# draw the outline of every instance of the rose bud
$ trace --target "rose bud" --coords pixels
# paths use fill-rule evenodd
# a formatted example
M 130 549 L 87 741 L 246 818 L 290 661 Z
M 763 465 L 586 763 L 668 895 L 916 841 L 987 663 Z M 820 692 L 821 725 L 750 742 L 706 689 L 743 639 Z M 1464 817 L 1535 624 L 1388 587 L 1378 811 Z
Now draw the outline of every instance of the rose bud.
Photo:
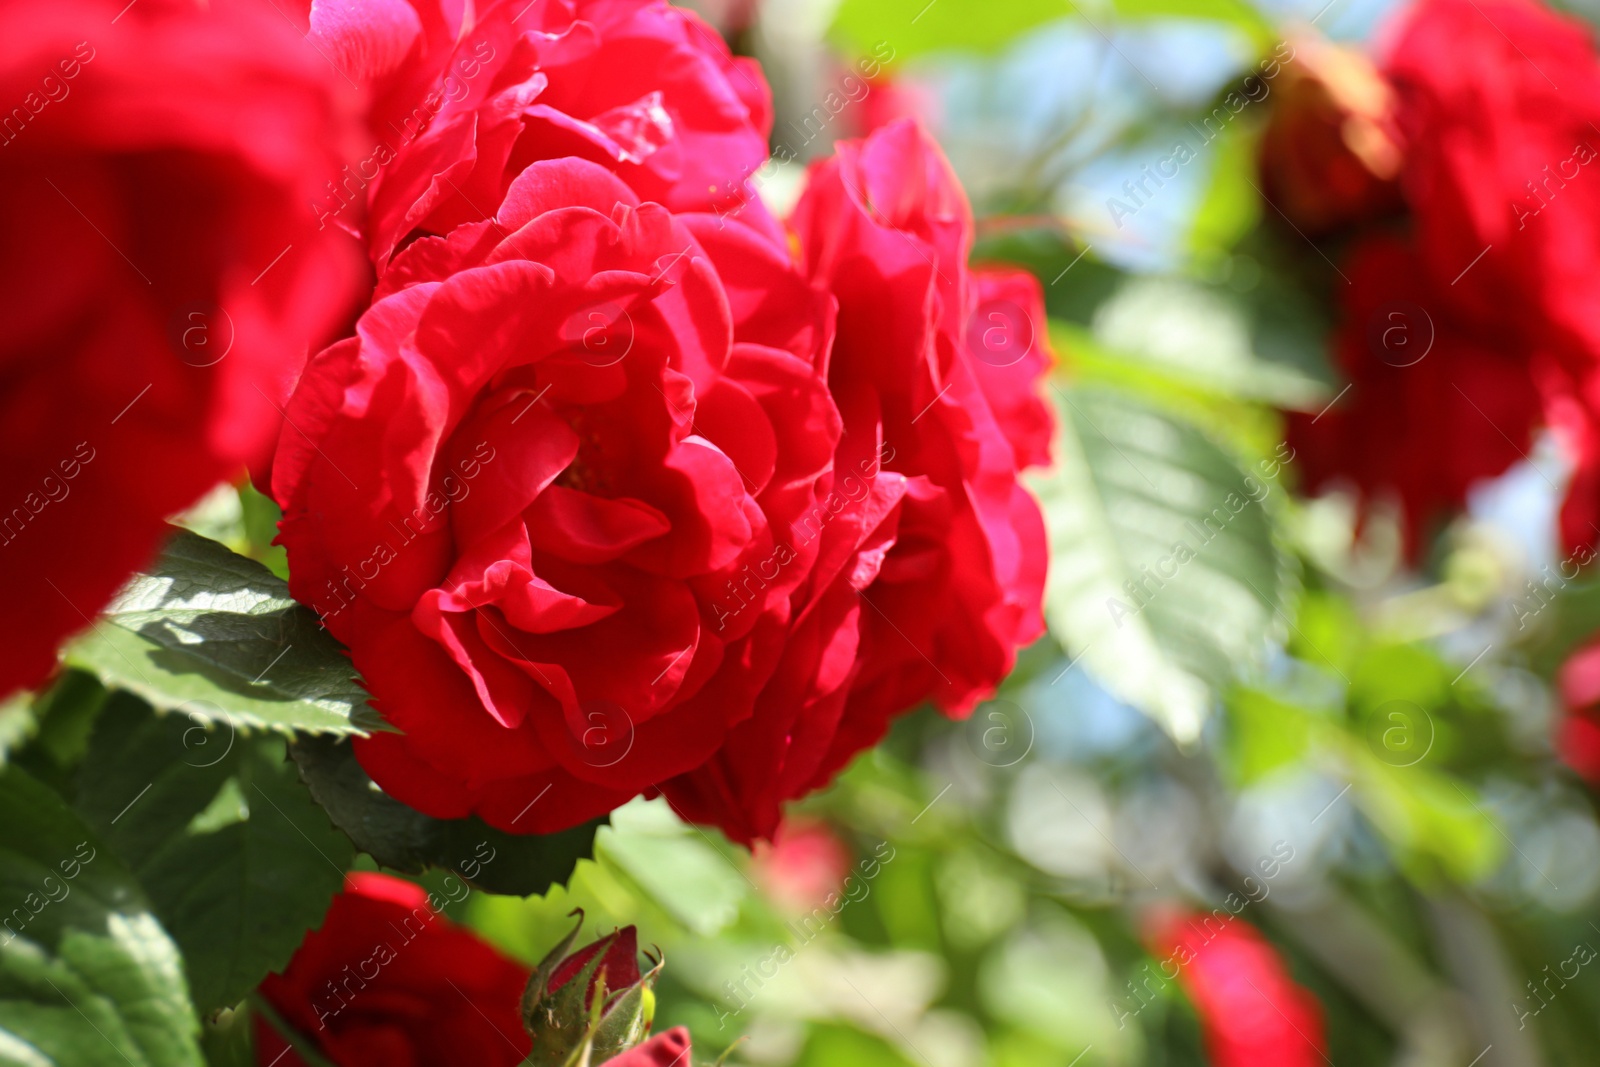
M 655 999 L 652 987 L 661 963 L 642 976 L 638 964 L 637 931 L 631 925 L 597 940 L 575 952 L 570 951 L 582 926 L 582 911 L 577 926 L 538 964 L 522 1000 L 523 1019 L 534 1040 L 530 1067 L 560 1067 L 571 1062 L 574 1052 L 589 1043 L 588 1062 L 603 1063 L 643 1043 L 653 1018 Z

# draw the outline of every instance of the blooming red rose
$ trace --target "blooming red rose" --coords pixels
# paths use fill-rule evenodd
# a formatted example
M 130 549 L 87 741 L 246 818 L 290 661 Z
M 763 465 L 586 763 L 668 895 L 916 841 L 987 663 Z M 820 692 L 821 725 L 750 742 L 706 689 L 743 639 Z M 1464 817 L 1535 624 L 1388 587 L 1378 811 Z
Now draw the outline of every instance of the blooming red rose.
M 363 202 L 370 203 L 369 231 L 372 256 L 381 269 L 397 246 L 415 231 L 436 234 L 492 216 L 515 177 L 531 162 L 564 157 L 584 158 L 610 168 L 640 196 L 678 211 L 708 211 L 749 197 L 747 178 L 764 162 L 771 123 L 770 93 L 754 61 L 732 57 L 722 39 L 694 14 L 660 0 L 549 0 L 493 3 L 463 26 L 461 5 L 434 0 L 388 0 L 356 17 L 343 4 L 317 5 L 308 14 L 309 31 L 373 95 L 369 122 L 372 144 L 319 199 L 324 217 L 355 225 Z
M 0 358 L 0 594 L 7 606 L 0 634 L 7 653 L 0 675 L 0 695 L 41 682 L 51 670 L 58 641 L 87 623 L 126 577 L 155 552 L 169 516 L 265 453 L 281 419 L 280 410 L 312 342 L 322 343 L 352 295 L 357 257 L 318 233 L 308 206 L 317 186 L 336 170 L 341 140 L 355 129 L 335 72 L 266 6 L 228 0 L 209 4 L 67 0 L 53 4 L 0 3 L 0 205 L 6 237 L 0 250 L 0 307 L 7 323 Z
M 1416 255 L 1400 238 L 1371 237 L 1356 248 L 1343 268 L 1351 283 L 1340 288 L 1344 307 L 1334 346 L 1339 367 L 1350 383 L 1349 391 L 1320 413 L 1291 413 L 1286 436 L 1296 452 L 1307 487 L 1314 490 L 1345 482 L 1368 496 L 1397 498 L 1404 511 L 1406 540 L 1413 551 L 1435 527 L 1461 506 L 1472 483 L 1501 473 L 1525 454 L 1540 416 L 1539 397 L 1526 369 L 1527 354 L 1516 319 L 1466 321 L 1429 277 Z
M 1294 981 L 1276 950 L 1252 925 L 1230 918 L 1219 920 L 1218 914 L 1181 913 L 1161 918 L 1153 931 L 1152 948 L 1160 957 L 1163 976 L 1176 967 L 1176 978 L 1199 1016 L 1210 1063 L 1217 1067 L 1316 1067 L 1326 1061 L 1321 1007 L 1315 996 Z
M 309 933 L 286 969 L 264 980 L 259 991 L 281 1020 L 337 1067 L 429 1067 L 450 1063 L 514 1067 L 528 1054 L 531 1043 L 520 1019 L 519 1005 L 530 972 L 436 911 L 427 892 L 413 883 L 376 873 L 348 874 L 345 891 L 335 898 L 321 927 Z M 305 1067 L 273 1025 L 262 1019 L 257 1026 L 257 1058 L 262 1067 Z
M 841 428 L 823 377 L 832 307 L 797 274 L 782 251 L 751 229 L 644 203 L 608 169 L 574 158 L 532 164 L 516 179 L 495 218 L 414 242 L 398 255 L 353 336 L 313 358 L 289 410 L 296 432 L 282 436 L 274 477 L 294 591 L 348 647 L 381 712 L 404 732 L 358 740 L 357 756 L 386 791 L 433 816 L 458 817 L 474 811 L 508 831 L 543 832 L 577 824 L 707 760 L 731 725 L 749 716 L 780 655 L 796 609 L 791 596 L 808 575 L 818 547 L 793 531 L 813 508 Z
M 822 546 L 780 666 L 751 719 L 735 728 L 714 762 L 666 788 L 680 809 L 745 839 L 772 834 L 784 801 L 824 785 L 851 757 L 880 739 L 892 717 L 925 700 L 963 716 L 1006 676 L 1019 646 L 1041 635 L 1046 553 L 1041 513 L 1015 477 L 1019 465 L 1043 452 L 1034 427 L 1007 433 L 990 396 L 1008 413 L 1029 408 L 1028 382 L 990 377 L 1007 369 L 981 360 L 969 340 L 976 294 L 965 263 L 974 237 L 970 208 L 943 154 L 920 128 L 907 119 L 888 126 L 861 142 L 841 141 L 837 156 L 815 167 L 792 221 L 810 277 L 838 301 L 838 326 L 828 365 L 828 386 L 845 423 L 813 534 Z M 1031 292 L 1019 291 L 1022 306 L 1038 310 Z M 1028 449 L 1020 461 L 1012 436 Z

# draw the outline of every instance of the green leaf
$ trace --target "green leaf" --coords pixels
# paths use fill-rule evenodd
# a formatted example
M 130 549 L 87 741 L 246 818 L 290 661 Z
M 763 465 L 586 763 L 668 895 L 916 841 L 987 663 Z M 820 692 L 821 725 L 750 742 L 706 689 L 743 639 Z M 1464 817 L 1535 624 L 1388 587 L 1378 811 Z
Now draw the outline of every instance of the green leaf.
M 1073 10 L 1058 0 L 935 0 L 930 4 L 927 0 L 842 0 L 833 23 L 833 33 L 849 53 L 863 56 L 874 55 L 884 62 L 903 60 L 917 54 L 943 50 L 996 52 L 1027 31 L 1046 22 L 1071 16 Z
M 1183 384 L 1236 398 L 1267 402 L 1279 407 L 1316 410 L 1331 396 L 1327 383 L 1293 360 L 1299 353 L 1292 338 L 1284 336 L 1279 318 L 1266 308 L 1252 308 L 1236 294 L 1178 277 L 1144 277 L 1129 281 L 1098 309 L 1093 326 L 1094 341 L 1108 352 Z
M 592 855 L 595 832 L 608 820 L 601 818 L 558 833 L 546 835 L 514 835 L 492 827 L 475 817 L 455 820 L 434 819 L 386 795 L 361 768 L 349 743 L 327 738 L 305 738 L 290 745 L 290 753 L 312 795 L 357 848 L 371 855 L 380 864 L 415 876 L 432 866 L 452 871 L 471 884 L 490 893 L 519 895 L 541 894 L 570 877 L 578 861 Z
M 99 675 L 109 685 L 135 692 L 161 711 L 180 710 L 194 718 L 226 723 L 236 728 L 360 735 L 384 727 L 368 701 L 341 646 L 323 629 L 314 614 L 291 599 L 286 584 L 261 565 L 191 532 L 178 531 L 148 573 L 139 574 L 122 590 L 90 633 L 67 648 L 66 662 Z
M 1262 212 L 1261 196 L 1256 187 L 1258 140 L 1253 127 L 1243 123 L 1229 123 L 1216 138 L 1210 175 L 1191 224 L 1188 241 L 1191 250 L 1200 255 L 1223 253 L 1235 246 L 1260 220 Z
M 0 1065 L 7 1067 L 198 1067 L 202 1062 L 197 1042 L 199 1023 L 189 998 L 178 951 L 155 918 L 132 876 L 59 797 L 16 767 L 0 774 L 0 903 L 7 932 L 0 934 Z
M 1237 28 L 1255 45 L 1263 47 L 1277 38 L 1270 21 L 1246 0 L 1114 0 L 1109 4 L 1085 0 L 914 0 L 842 0 L 835 17 L 831 34 L 847 53 L 860 56 L 875 55 L 886 62 L 938 51 L 996 53 L 1026 32 L 1051 21 L 1076 18 L 1110 34 L 1119 20 L 1188 19 L 1217 22 Z M 1151 74 L 1159 82 L 1159 71 Z
M 77 807 L 139 878 L 163 923 L 182 948 L 197 1003 L 202 1013 L 237 1003 L 271 971 L 284 968 L 306 933 L 320 922 L 354 855 L 348 841 L 331 826 L 287 762 L 281 739 L 236 737 L 226 726 L 199 724 L 181 715 L 157 716 L 133 696 L 119 693 L 102 713 L 83 771 Z
M 1196 739 L 1218 692 L 1233 679 L 1236 666 L 1251 664 L 1263 653 L 1287 586 L 1287 564 L 1277 545 L 1267 508 L 1271 483 L 1247 477 L 1227 454 L 1195 429 L 1109 391 L 1056 389 L 1059 428 L 1054 469 L 1029 480 L 1045 514 L 1052 551 L 1045 610 L 1053 633 L 1112 694 L 1150 714 L 1183 744 Z
M 706 832 L 681 821 L 664 801 L 634 801 L 612 813 L 612 825 L 596 837 L 596 851 L 607 863 L 626 874 L 643 893 L 684 926 L 702 937 L 713 937 L 737 919 L 740 905 L 749 892 L 743 873 L 734 865 L 734 847 L 725 843 L 720 848 L 713 843 L 715 831 Z

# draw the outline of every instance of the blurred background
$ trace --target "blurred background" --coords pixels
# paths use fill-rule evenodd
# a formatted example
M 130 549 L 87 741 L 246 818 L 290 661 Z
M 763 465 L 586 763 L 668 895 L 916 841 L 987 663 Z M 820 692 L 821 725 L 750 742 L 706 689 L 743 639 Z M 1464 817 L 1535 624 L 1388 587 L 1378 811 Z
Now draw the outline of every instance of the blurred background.
M 1328 358 L 1334 264 L 1307 235 L 1317 212 L 1281 183 L 1265 203 L 1262 184 L 1320 160 L 1282 157 L 1288 172 L 1260 162 L 1300 122 L 1361 119 L 1365 81 L 1345 60 L 1370 52 L 1393 14 L 1386 0 L 705 0 L 696 6 L 740 52 L 763 60 L 776 97 L 775 162 L 756 179 L 778 211 L 796 196 L 808 160 L 899 115 L 917 115 L 935 131 L 970 194 L 978 221 L 975 260 L 1021 263 L 1043 282 L 1050 322 L 1029 324 L 1058 357 L 1050 388 L 1062 429 L 1053 470 L 1034 482 L 1052 528 L 1051 636 L 1027 651 L 1005 689 L 964 723 L 919 711 L 824 793 L 797 807 L 778 841 L 753 855 L 677 819 L 662 799 L 621 809 L 567 889 L 524 901 L 472 893 L 454 914 L 530 964 L 567 930 L 575 906 L 596 934 L 630 922 L 666 956 L 658 1025 L 689 1024 L 700 1054 L 771 1067 L 1097 1067 L 1101 1065 L 1531 1065 L 1599 1063 L 1600 829 L 1584 774 L 1600 770 L 1577 707 L 1600 697 L 1600 665 L 1573 654 L 1600 622 L 1600 594 L 1558 550 L 1554 519 L 1568 465 L 1550 440 L 1469 494 L 1467 511 L 1409 546 L 1395 507 L 1329 492 L 1308 500 L 1284 413 L 1324 413 L 1343 387 Z M 1383 145 L 1357 154 L 1382 179 Z M 1191 564 L 1178 541 L 1208 546 Z

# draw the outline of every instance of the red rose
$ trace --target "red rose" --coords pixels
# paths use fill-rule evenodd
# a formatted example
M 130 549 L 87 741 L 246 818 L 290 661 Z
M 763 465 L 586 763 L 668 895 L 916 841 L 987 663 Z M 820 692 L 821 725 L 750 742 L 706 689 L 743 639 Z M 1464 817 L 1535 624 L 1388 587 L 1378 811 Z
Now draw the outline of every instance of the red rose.
M 1559 671 L 1556 681 L 1563 711 L 1557 730 L 1557 749 L 1562 760 L 1590 783 L 1600 784 L 1600 642 L 1591 642 L 1570 655 Z
M 606 1061 L 603 1067 L 690 1067 L 690 1033 L 682 1026 L 657 1035 L 628 1051 Z
M 319 6 L 308 16 L 311 36 L 341 60 L 351 76 L 372 89 L 371 146 L 320 199 L 324 217 L 355 225 L 362 201 L 369 202 L 372 259 L 381 267 L 412 231 L 436 234 L 492 216 L 517 175 L 531 162 L 566 157 L 587 159 L 613 170 L 643 200 L 659 202 L 676 211 L 706 211 L 750 198 L 746 179 L 764 162 L 771 121 L 770 92 L 754 61 L 732 57 L 721 37 L 694 14 L 658 0 L 544 0 L 491 3 L 457 40 L 461 12 L 436 0 L 388 0 L 379 16 L 352 17 L 342 5 Z
M 976 301 L 967 332 L 967 347 L 975 358 L 972 368 L 999 427 L 1013 446 L 1017 470 L 1049 465 L 1054 422 L 1049 408 L 1040 397 L 1039 380 L 1049 372 L 1056 359 L 1049 341 L 1042 288 L 1036 276 L 1017 268 L 987 267 L 972 271 Z
M 910 120 L 893 123 L 861 142 L 840 142 L 837 156 L 816 167 L 792 220 L 810 276 L 839 302 L 837 334 L 828 363 L 828 385 L 845 423 L 814 527 L 821 549 L 779 669 L 750 720 L 736 727 L 712 764 L 667 786 L 668 795 L 693 818 L 717 822 L 740 839 L 771 836 L 784 801 L 824 785 L 852 756 L 880 739 L 892 717 L 926 700 L 960 717 L 1004 679 L 1019 647 L 1043 633 L 1041 606 L 1047 554 L 1039 508 L 1015 479 L 1020 458 L 988 397 L 1003 398 L 1002 409 L 1027 410 L 1027 382 L 991 379 L 1001 369 L 979 358 L 969 343 L 974 294 L 966 263 L 974 232 L 969 206 L 943 154 Z M 1043 329 L 1034 289 L 1023 287 L 1019 306 Z M 1036 429 L 1022 428 L 1015 437 L 1037 458 Z M 1035 372 L 1042 363 L 1031 345 L 1021 352 Z
M 1315 996 L 1294 981 L 1276 950 L 1254 927 L 1219 910 L 1210 914 L 1184 913 L 1162 918 L 1154 932 L 1151 948 L 1161 957 L 1160 972 L 1167 978 L 1175 967 L 1177 979 L 1199 1016 L 1210 1063 L 1217 1067 L 1317 1067 L 1326 1061 L 1321 1007 Z
M 1600 66 L 1587 25 L 1528 0 L 1423 0 L 1409 13 L 1389 55 L 1385 70 L 1399 93 L 1398 117 L 1407 145 L 1402 184 L 1413 212 L 1420 256 L 1438 292 L 1452 303 L 1463 332 L 1476 332 L 1483 321 L 1516 326 L 1521 338 L 1505 347 L 1506 354 L 1532 353 L 1528 368 L 1544 394 L 1548 419 L 1579 459 L 1560 523 L 1569 546 L 1590 541 L 1600 509 L 1600 297 L 1593 280 L 1600 271 L 1600 166 Z M 1501 425 L 1500 431 L 1516 439 L 1518 427 Z
M 343 893 L 335 898 L 321 927 L 308 934 L 283 974 L 268 975 L 259 992 L 283 1021 L 338 1067 L 430 1067 L 447 1063 L 515 1067 L 528 1054 L 531 1042 L 521 1022 L 519 1006 L 530 972 L 436 912 L 426 891 L 412 883 L 381 874 L 350 873 Z M 261 1067 L 305 1067 L 283 1036 L 263 1019 L 257 1026 L 257 1058 Z
M 1371 251 L 1371 241 L 1361 243 L 1345 275 L 1365 274 L 1344 294 L 1347 314 L 1339 355 L 1356 388 L 1314 429 L 1303 416 L 1292 419 L 1313 486 L 1343 476 L 1366 490 L 1397 490 L 1410 521 L 1406 539 L 1413 551 L 1422 544 L 1423 525 L 1461 506 L 1472 480 L 1497 474 L 1526 453 L 1538 425 L 1552 426 L 1577 462 L 1560 518 L 1567 545 L 1587 544 L 1600 520 L 1600 298 L 1591 281 L 1600 268 L 1600 182 L 1587 180 L 1600 149 L 1600 66 L 1588 27 L 1529 0 L 1422 0 L 1407 12 L 1382 67 L 1393 95 L 1392 122 L 1404 151 L 1398 180 L 1410 213 L 1406 251 Z M 1393 314 L 1401 303 L 1426 311 L 1428 334 L 1437 338 L 1431 365 L 1393 373 L 1359 352 L 1362 330 L 1384 331 L 1364 316 Z
M 781 250 L 750 229 L 643 203 L 611 172 L 584 160 L 535 162 L 516 179 L 495 218 L 414 242 L 397 256 L 353 336 L 312 359 L 289 410 L 296 432 L 283 434 L 274 473 L 294 591 L 348 647 L 380 710 L 404 732 L 358 740 L 357 756 L 386 791 L 435 817 L 476 813 L 505 830 L 540 833 L 577 824 L 706 761 L 732 724 L 749 717 L 781 654 L 818 547 L 793 531 L 812 510 L 839 437 L 839 418 L 817 367 L 825 366 L 831 305 L 796 273 Z
M 0 596 L 7 606 L 0 639 L 7 649 L 0 694 L 44 681 L 62 637 L 84 626 L 128 575 L 151 556 L 167 528 L 163 520 L 263 454 L 281 420 L 280 409 L 312 341 L 322 341 L 353 293 L 352 252 L 318 236 L 308 205 L 318 184 L 337 170 L 337 148 L 349 132 L 336 73 L 269 8 L 253 3 L 66 2 L 0 5 L 0 189 L 6 238 L 0 251 L 5 337 L 0 346 Z
M 1385 70 L 1400 95 L 1399 119 L 1408 145 L 1402 182 L 1416 218 L 1420 252 L 1433 275 L 1447 283 L 1465 309 L 1515 307 L 1522 317 L 1536 310 L 1551 328 L 1572 335 L 1589 354 L 1600 353 L 1600 295 L 1592 282 L 1600 266 L 1600 169 L 1589 166 L 1600 156 L 1600 71 L 1589 27 L 1529 0 L 1424 0 L 1410 11 L 1389 55 Z
M 1352 284 L 1339 287 L 1344 307 L 1335 342 L 1338 366 L 1350 383 L 1349 391 L 1319 414 L 1291 413 L 1286 434 L 1299 459 L 1306 487 L 1315 490 L 1346 481 L 1368 496 L 1397 498 L 1404 511 L 1406 541 L 1413 554 L 1426 535 L 1460 508 L 1472 483 L 1500 474 L 1525 454 L 1540 416 L 1539 398 L 1526 368 L 1527 353 L 1516 318 L 1465 322 L 1405 242 L 1388 236 L 1370 238 L 1356 247 L 1343 268 Z

